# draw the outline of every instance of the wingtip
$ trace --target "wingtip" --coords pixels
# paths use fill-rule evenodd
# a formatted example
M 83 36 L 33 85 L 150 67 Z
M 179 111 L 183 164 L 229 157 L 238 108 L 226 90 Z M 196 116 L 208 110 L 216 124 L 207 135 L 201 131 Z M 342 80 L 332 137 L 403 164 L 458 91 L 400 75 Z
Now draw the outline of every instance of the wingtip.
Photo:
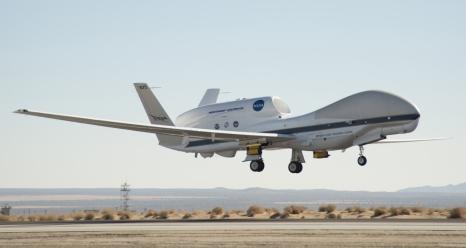
M 23 114 L 29 112 L 27 109 L 19 109 L 13 112 L 14 113 L 19 114 Z

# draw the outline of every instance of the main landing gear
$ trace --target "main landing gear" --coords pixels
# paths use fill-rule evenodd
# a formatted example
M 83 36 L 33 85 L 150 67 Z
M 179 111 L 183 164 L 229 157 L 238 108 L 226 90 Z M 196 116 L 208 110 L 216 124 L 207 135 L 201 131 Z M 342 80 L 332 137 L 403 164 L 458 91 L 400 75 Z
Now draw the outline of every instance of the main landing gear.
M 264 170 L 265 165 L 262 159 L 260 160 L 254 160 L 250 162 L 250 169 L 254 172 L 260 172 Z
M 367 163 L 367 158 L 363 155 L 364 151 L 364 150 L 363 146 L 359 146 L 360 150 L 360 153 L 358 158 L 357 161 L 360 166 L 365 166 Z
M 306 162 L 305 161 L 303 154 L 301 150 L 293 149 L 292 150 L 292 156 L 291 161 L 288 166 L 288 168 L 289 172 L 295 174 L 300 173 L 303 169 L 303 165 L 301 164 Z

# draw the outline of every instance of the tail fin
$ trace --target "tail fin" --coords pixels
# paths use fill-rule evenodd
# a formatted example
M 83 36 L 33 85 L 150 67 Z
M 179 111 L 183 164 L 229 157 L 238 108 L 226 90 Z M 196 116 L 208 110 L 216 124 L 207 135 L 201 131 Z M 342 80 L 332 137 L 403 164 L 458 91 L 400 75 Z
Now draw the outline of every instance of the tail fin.
M 208 89 L 205 93 L 200 103 L 199 102 L 199 107 L 216 103 L 217 102 L 220 91 L 221 90 L 216 88 L 214 89 Z
M 153 93 L 149 86 L 145 83 L 135 83 L 134 85 L 137 92 L 143 105 L 149 119 L 152 124 L 171 126 L 175 125 Z M 158 138 L 160 145 L 165 146 L 171 146 L 180 145 L 182 142 L 182 138 L 173 136 L 160 134 L 156 134 Z

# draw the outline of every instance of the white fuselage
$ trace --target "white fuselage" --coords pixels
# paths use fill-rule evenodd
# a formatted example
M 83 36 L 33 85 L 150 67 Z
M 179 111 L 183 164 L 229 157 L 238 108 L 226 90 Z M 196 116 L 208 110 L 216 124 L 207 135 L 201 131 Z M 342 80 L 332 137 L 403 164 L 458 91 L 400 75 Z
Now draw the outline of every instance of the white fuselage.
M 280 149 L 289 148 L 310 151 L 325 151 L 345 149 L 352 146 L 372 143 L 383 139 L 389 135 L 407 133 L 416 129 L 420 116 L 419 112 L 415 106 L 402 98 L 389 93 L 378 91 L 366 91 L 351 96 L 311 113 L 291 118 L 289 106 L 278 97 L 263 97 L 251 99 L 246 99 L 203 106 L 189 111 L 179 116 L 176 121 L 177 126 L 234 131 L 241 131 L 284 134 L 293 135 L 294 139 L 281 142 L 264 144 L 263 149 Z M 181 145 L 169 147 L 180 151 L 200 153 L 208 157 L 216 153 L 223 156 L 230 157 L 234 156 L 236 151 L 245 149 L 245 146 L 237 142 L 218 140 L 185 138 Z

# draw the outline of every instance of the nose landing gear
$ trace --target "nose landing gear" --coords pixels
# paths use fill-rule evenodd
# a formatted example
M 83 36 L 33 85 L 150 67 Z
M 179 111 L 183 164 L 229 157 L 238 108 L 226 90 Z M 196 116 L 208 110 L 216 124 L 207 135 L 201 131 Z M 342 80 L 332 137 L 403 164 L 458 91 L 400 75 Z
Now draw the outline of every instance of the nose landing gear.
M 290 162 L 288 167 L 289 171 L 289 172 L 294 173 L 300 173 L 302 171 L 303 167 L 301 163 L 296 161 L 291 161 L 293 162 Z
M 363 146 L 359 146 L 360 152 L 359 156 L 357 160 L 358 164 L 361 166 L 365 166 L 367 163 L 367 158 L 363 155 L 364 151 L 364 150 Z

